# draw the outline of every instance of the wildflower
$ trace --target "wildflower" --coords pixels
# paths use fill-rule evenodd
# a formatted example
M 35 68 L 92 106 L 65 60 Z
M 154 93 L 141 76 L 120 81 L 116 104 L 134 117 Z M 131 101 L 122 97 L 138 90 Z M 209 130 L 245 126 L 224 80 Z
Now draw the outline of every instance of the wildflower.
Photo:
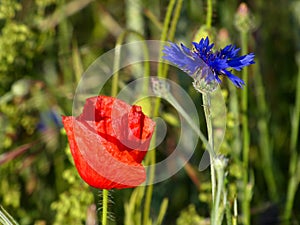
M 214 52 L 212 51 L 214 44 L 210 44 L 207 36 L 206 39 L 201 39 L 199 43 L 193 42 L 193 48 L 192 50 L 188 48 L 182 44 L 179 46 L 173 43 L 170 43 L 170 46 L 165 46 L 163 53 L 166 54 L 162 57 L 174 64 L 194 78 L 195 82 L 204 82 L 205 85 L 222 83 L 219 76 L 223 75 L 228 77 L 234 85 L 240 88 L 245 84 L 243 80 L 233 75 L 229 70 L 232 69 L 239 71 L 244 67 L 254 63 L 254 54 L 252 53 L 242 56 L 238 56 L 239 48 L 237 48 L 233 45 L 228 45 L 224 48 L 218 51 Z
M 72 155 L 78 172 L 84 181 L 91 186 L 102 189 L 110 189 L 115 188 L 119 189 L 137 186 L 146 180 L 145 170 L 141 163 L 144 158 L 149 147 L 151 137 L 154 131 L 155 123 L 149 118 L 143 114 L 140 106 L 132 106 L 118 99 L 105 96 L 96 96 L 87 99 L 82 114 L 77 117 L 69 116 L 63 116 L 63 122 L 68 138 Z

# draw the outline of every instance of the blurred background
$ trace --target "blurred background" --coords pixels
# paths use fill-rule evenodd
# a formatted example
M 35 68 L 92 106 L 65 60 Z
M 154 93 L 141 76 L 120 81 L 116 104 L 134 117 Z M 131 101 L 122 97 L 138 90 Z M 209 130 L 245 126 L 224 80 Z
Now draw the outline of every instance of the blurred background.
M 79 80 L 82 74 L 97 57 L 115 47 L 118 37 L 127 30 L 133 30 L 141 34 L 145 40 L 160 40 L 169 1 L 149 0 L 0 0 L 0 204 L 21 224 L 84 224 L 94 205 L 99 206 L 99 192 L 86 186 L 78 176 L 72 163 L 65 134 L 62 128 L 61 115 L 72 115 L 72 100 Z M 249 174 L 253 184 L 252 191 L 251 212 L 253 224 L 278 224 L 283 221 L 299 225 L 300 204 L 300 194 L 297 190 L 300 178 L 300 164 L 298 160 L 299 146 L 298 142 L 299 108 L 296 104 L 296 91 L 299 86 L 298 77 L 300 62 L 300 0 L 275 0 L 269 1 L 257 0 L 245 1 L 250 11 L 249 52 L 254 52 L 256 56 L 256 65 L 250 67 L 247 84 L 249 92 L 249 127 L 251 136 L 249 162 Z M 159 212 L 159 205 L 164 197 L 169 198 L 169 206 L 163 224 L 200 224 L 201 218 L 209 216 L 207 186 L 209 182 L 209 171 L 199 173 L 196 169 L 204 148 L 199 142 L 199 153 L 194 155 L 190 162 L 189 167 L 182 170 L 172 178 L 154 186 L 151 216 L 156 217 Z M 213 7 L 212 28 L 209 33 L 216 38 L 216 49 L 221 48 L 224 38 L 239 47 L 241 45 L 236 13 L 241 2 L 237 0 L 215 0 Z M 207 8 L 206 1 L 183 0 L 173 42 L 181 42 L 188 46 L 205 23 Z M 110 210 L 114 216 L 112 224 L 124 224 L 124 205 L 130 197 L 131 190 L 117 190 L 111 193 L 114 204 Z M 239 160 L 231 160 L 228 181 L 234 183 L 230 188 L 234 189 L 231 193 L 238 193 L 241 177 Z M 191 85 L 190 78 L 176 70 L 170 70 L 169 77 L 188 89 Z M 286 217 L 288 193 L 288 187 L 291 181 L 294 199 L 292 203 L 291 215 Z M 229 128 L 223 148 L 224 154 L 229 154 L 234 132 Z M 169 135 L 165 145 L 170 147 L 175 143 L 170 132 L 179 132 L 170 126 Z M 194 100 L 199 102 L 201 97 L 191 89 L 190 93 Z M 134 36 L 127 36 L 125 43 L 137 40 Z M 199 114 L 204 121 L 201 107 L 199 103 Z M 266 166 L 271 166 L 269 173 L 264 171 Z M 196 172 L 196 178 L 192 180 L 191 172 Z M 110 95 L 109 87 L 102 94 Z M 228 89 L 225 81 L 221 88 Z

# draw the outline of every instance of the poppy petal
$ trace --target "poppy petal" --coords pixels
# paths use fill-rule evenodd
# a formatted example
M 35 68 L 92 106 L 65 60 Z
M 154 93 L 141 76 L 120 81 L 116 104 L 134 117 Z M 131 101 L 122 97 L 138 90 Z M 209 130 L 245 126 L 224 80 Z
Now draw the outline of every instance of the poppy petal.
M 87 99 L 82 114 L 78 117 L 69 117 L 63 116 L 63 123 L 66 130 L 70 145 L 71 152 L 74 159 L 75 165 L 82 179 L 90 185 L 97 188 L 106 189 L 118 188 L 119 189 L 138 186 L 144 181 L 146 177 L 145 170 L 141 163 L 149 147 L 151 137 L 154 131 L 155 123 L 149 118 L 142 113 L 141 107 L 137 106 L 131 106 L 120 100 L 111 97 L 101 96 L 98 96 Z

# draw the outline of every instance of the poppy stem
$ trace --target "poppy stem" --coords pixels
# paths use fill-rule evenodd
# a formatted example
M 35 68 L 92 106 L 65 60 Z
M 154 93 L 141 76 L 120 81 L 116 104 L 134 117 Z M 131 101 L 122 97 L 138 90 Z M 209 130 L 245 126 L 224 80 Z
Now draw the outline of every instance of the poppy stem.
M 108 209 L 107 211 L 108 205 L 108 191 L 107 189 L 103 189 L 103 194 L 102 192 L 103 196 L 102 207 L 103 207 L 102 214 L 102 225 L 107 225 L 107 213 Z

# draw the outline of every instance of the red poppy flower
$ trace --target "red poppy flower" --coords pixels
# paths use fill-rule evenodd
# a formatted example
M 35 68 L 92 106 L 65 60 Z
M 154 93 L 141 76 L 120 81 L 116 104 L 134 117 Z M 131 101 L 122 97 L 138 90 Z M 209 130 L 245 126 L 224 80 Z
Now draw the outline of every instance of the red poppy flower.
M 82 179 L 91 186 L 102 189 L 110 189 L 115 188 L 119 189 L 137 186 L 146 180 L 146 175 L 145 170 L 141 163 L 147 152 L 154 129 L 155 123 L 149 117 L 145 116 L 139 106 L 132 106 L 116 98 L 104 96 L 96 96 L 87 99 L 82 113 L 79 117 L 67 116 L 63 116 L 62 119 L 68 138 L 72 155 L 77 169 Z

